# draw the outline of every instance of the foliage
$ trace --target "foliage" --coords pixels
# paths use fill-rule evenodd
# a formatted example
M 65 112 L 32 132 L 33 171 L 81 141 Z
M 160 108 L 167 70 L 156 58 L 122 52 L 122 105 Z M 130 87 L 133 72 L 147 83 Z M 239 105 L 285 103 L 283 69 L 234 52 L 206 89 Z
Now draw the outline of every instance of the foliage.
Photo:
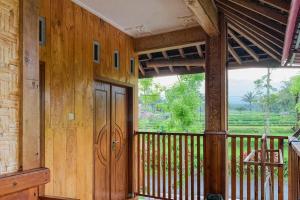
M 170 88 L 165 91 L 166 96 L 165 107 L 165 111 L 170 113 L 169 125 L 170 129 L 174 129 L 178 131 L 189 131 L 189 128 L 193 123 L 199 114 L 200 108 L 202 101 L 203 97 L 200 91 L 200 88 L 205 77 L 201 74 L 196 75 L 184 75 L 178 77 L 178 82 L 176 83 Z
M 163 92 L 164 88 L 160 85 L 154 82 L 152 78 L 148 78 L 150 79 L 143 79 L 139 80 L 139 84 L 140 88 L 139 93 L 139 98 L 142 104 L 143 106 L 144 104 L 145 109 L 150 110 L 155 106 L 155 105 L 161 98 L 161 93 Z
M 250 91 L 251 92 L 246 93 L 242 98 L 243 101 L 249 104 L 249 110 L 252 111 L 252 106 L 255 100 L 256 96 L 254 92 Z

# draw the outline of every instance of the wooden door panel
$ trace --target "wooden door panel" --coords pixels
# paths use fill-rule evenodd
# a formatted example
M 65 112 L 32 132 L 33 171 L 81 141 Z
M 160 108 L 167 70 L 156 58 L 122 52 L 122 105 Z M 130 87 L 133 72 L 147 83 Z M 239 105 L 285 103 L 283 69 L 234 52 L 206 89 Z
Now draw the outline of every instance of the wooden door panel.
M 94 153 L 95 159 L 94 164 L 95 180 L 94 188 L 95 186 L 95 200 L 106 200 L 110 199 L 110 142 L 111 138 L 110 119 L 110 85 L 101 83 L 99 83 L 95 92 L 95 139 L 94 137 L 95 145 L 95 149 Z
M 111 127 L 112 137 L 111 146 L 112 144 L 111 151 L 111 200 L 122 200 L 126 199 L 128 182 L 127 184 L 128 159 L 128 142 L 127 119 L 128 113 L 127 96 L 126 89 L 114 86 L 112 86 L 111 93 L 112 91 L 111 98 L 112 96 L 111 103 Z

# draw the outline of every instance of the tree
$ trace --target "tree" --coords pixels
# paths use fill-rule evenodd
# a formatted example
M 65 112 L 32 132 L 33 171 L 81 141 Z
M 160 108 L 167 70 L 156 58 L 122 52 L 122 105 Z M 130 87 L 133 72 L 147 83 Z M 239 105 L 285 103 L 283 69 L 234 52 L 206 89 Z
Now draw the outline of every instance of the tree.
M 299 100 L 300 96 L 300 75 L 298 75 L 293 77 L 292 77 L 291 81 L 290 90 L 291 94 L 294 96 L 295 100 L 296 119 L 297 120 L 296 123 L 296 127 L 294 128 L 298 129 L 299 128 L 300 114 L 300 98 Z
M 257 102 L 260 106 L 262 110 L 264 113 L 264 117 L 265 121 L 264 125 L 265 129 L 265 133 L 268 134 L 270 133 L 270 109 L 272 100 L 271 96 L 271 92 L 277 91 L 276 90 L 271 84 L 271 71 L 269 67 L 267 73 L 267 74 L 263 76 L 262 77 L 262 78 L 257 80 L 254 82 L 255 86 L 256 94 L 257 98 Z
M 156 103 L 161 99 L 161 95 L 164 89 L 162 86 L 154 82 L 152 78 L 147 78 L 149 79 L 143 79 L 139 80 L 139 84 L 140 92 L 139 94 L 140 100 L 145 109 L 149 111 L 155 103 Z
M 166 95 L 165 107 L 166 111 L 170 113 L 169 125 L 170 129 L 174 129 L 177 131 L 189 131 L 192 124 L 199 118 L 200 112 L 200 108 L 202 104 L 202 95 L 200 91 L 201 86 L 204 79 L 203 74 L 197 74 L 195 75 L 186 75 L 178 76 L 178 82 L 174 84 L 171 88 L 167 89 L 165 93 Z
M 249 110 L 252 111 L 252 107 L 253 103 L 255 100 L 255 93 L 253 92 L 249 92 L 247 93 L 242 97 L 242 101 L 243 101 L 249 104 Z

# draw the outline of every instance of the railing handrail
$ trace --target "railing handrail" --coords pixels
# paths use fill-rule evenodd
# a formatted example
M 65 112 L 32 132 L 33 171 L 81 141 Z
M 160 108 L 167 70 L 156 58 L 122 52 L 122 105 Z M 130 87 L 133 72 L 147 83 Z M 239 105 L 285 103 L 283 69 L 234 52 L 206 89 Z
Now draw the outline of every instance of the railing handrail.
M 204 136 L 204 134 L 202 133 L 197 133 L 181 132 L 160 132 L 144 131 L 136 131 L 135 134 L 138 135 L 148 135 L 146 134 L 153 135 L 168 135 L 166 136 L 170 135 L 183 136 Z
M 176 135 L 199 136 L 203 136 L 206 134 L 202 133 L 198 133 L 182 132 L 162 132 L 156 131 L 158 132 L 150 131 L 135 131 L 135 134 L 138 135 L 148 135 L 146 134 L 155 135 Z M 257 138 L 261 138 L 262 136 L 263 135 L 253 134 L 240 134 L 234 133 L 236 134 L 229 134 L 231 133 L 227 134 L 227 137 L 242 137 L 249 138 L 247 137 Z M 268 135 L 268 138 L 273 139 L 287 139 L 290 137 L 286 136 Z
M 253 134 L 240 134 L 234 133 L 236 134 L 230 134 L 230 133 L 226 136 L 231 137 L 242 137 L 246 138 L 248 137 L 257 138 L 261 138 L 262 136 L 263 135 Z M 266 136 L 271 139 L 287 139 L 290 137 L 286 136 L 283 136 L 271 135 Z

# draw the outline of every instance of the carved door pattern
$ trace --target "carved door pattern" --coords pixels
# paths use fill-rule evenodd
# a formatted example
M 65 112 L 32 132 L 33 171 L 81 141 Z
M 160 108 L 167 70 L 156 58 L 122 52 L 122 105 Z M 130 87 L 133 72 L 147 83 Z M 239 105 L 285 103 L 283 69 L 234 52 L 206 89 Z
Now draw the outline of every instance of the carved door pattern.
M 95 145 L 95 161 L 94 165 L 95 177 L 95 200 L 121 200 L 126 199 L 127 192 L 128 166 L 128 150 L 127 117 L 128 113 L 127 100 L 127 93 L 125 88 L 109 85 L 110 84 L 99 83 L 96 88 L 95 97 L 95 139 L 94 137 Z

